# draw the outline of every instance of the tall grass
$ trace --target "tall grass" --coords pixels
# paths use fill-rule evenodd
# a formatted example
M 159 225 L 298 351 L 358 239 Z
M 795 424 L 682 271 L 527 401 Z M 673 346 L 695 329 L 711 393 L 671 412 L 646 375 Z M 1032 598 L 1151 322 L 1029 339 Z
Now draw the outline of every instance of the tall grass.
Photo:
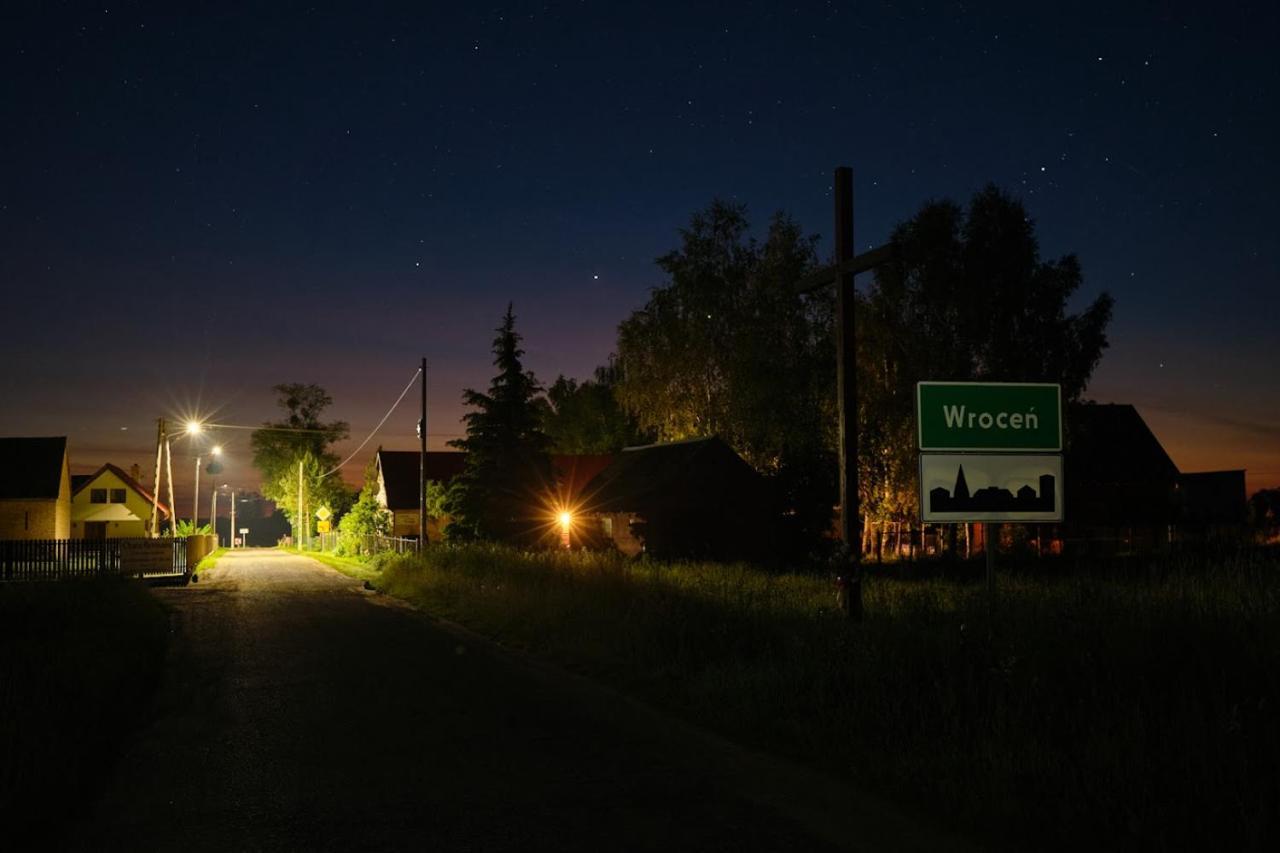
M 41 584 L 0 584 L 0 817 L 10 837 L 21 838 L 17 826 L 55 831 L 93 802 L 88 795 L 105 774 L 129 730 L 140 720 L 147 700 L 159 682 L 167 641 L 168 619 L 161 605 L 137 582 L 114 578 Z M 56 837 L 45 835 L 46 846 L 57 847 Z
M 771 573 L 740 565 L 634 563 L 602 555 L 518 552 L 491 546 L 433 547 L 424 556 L 383 559 L 378 586 L 471 628 L 617 684 L 741 740 L 790 755 L 948 817 L 953 823 L 999 846 L 1049 848 L 1228 846 L 1236 849 L 1261 848 L 1275 836 L 1280 786 L 1280 566 L 1273 557 L 1249 553 L 1167 564 L 1144 580 L 1023 575 L 1001 577 L 992 625 L 982 584 L 946 579 L 902 580 L 886 574 L 867 578 L 865 621 L 854 625 L 837 616 L 830 579 Z

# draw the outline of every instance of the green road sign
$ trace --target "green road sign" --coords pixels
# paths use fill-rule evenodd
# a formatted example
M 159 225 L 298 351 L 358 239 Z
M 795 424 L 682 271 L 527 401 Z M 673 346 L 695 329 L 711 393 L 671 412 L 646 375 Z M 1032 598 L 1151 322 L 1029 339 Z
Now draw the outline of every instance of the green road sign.
M 1062 447 L 1061 387 L 1056 384 L 1009 383 L 921 382 L 917 386 L 917 415 L 920 449 L 939 451 L 1060 451 Z

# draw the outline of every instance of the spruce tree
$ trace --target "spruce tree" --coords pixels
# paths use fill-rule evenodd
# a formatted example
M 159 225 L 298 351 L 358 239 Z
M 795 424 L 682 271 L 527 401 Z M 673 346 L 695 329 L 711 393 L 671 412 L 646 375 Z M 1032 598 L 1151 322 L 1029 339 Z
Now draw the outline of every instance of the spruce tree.
M 493 344 L 494 362 L 499 372 L 493 379 L 487 394 L 471 389 L 464 390 L 464 402 L 474 410 L 464 416 L 467 437 L 449 443 L 467 453 L 466 469 L 451 488 L 448 501 L 452 521 L 448 529 L 450 538 L 499 540 L 516 544 L 531 544 L 546 528 L 549 496 L 554 490 L 548 451 L 549 441 L 541 429 L 543 402 L 540 396 L 542 389 L 533 374 L 523 368 L 519 334 L 515 330 L 515 318 L 510 303 Z

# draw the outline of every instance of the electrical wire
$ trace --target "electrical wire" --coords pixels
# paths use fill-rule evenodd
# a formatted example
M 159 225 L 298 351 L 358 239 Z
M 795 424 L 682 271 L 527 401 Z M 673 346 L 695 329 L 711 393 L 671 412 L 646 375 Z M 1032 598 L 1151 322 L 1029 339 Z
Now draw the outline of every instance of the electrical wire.
M 395 402 L 363 442 L 344 460 L 335 467 L 321 475 L 321 480 L 339 471 L 355 457 L 368 443 L 386 422 L 407 394 L 421 373 L 421 368 L 417 368 L 413 375 Z

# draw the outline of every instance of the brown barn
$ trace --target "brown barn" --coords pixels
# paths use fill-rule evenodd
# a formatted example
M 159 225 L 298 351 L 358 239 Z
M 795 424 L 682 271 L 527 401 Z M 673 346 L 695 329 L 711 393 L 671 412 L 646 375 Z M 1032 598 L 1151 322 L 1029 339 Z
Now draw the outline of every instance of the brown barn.
M 634 556 L 643 553 L 662 558 L 683 557 L 726 559 L 755 559 L 761 555 L 773 521 L 772 504 L 764 479 L 719 438 L 707 438 L 625 449 L 587 485 L 582 497 L 582 512 L 622 553 Z

